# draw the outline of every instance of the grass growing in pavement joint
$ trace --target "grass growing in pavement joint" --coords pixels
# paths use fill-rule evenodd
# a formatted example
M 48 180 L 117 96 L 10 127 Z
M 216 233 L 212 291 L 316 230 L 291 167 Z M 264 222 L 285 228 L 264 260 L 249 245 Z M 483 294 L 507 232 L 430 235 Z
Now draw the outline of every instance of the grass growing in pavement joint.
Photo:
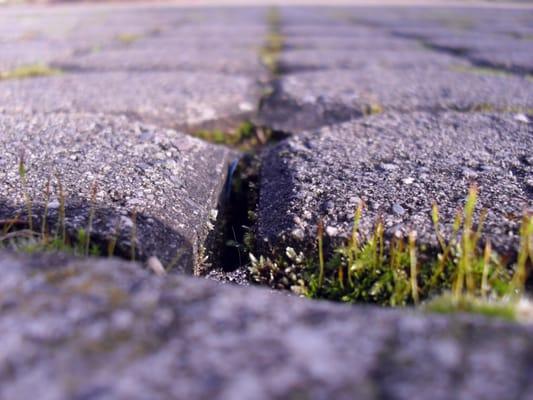
M 245 151 L 264 145 L 272 139 L 273 133 L 271 130 L 256 126 L 251 121 L 244 121 L 233 130 L 226 131 L 219 129 L 215 129 L 211 130 L 203 129 L 198 130 L 192 133 L 192 135 L 206 141 L 217 144 L 227 145 Z
M 264 44 L 260 51 L 260 59 L 263 65 L 274 75 L 279 74 L 279 57 L 284 45 L 285 38 L 281 33 L 281 17 L 278 8 L 271 8 L 267 16 L 267 22 L 269 29 L 269 33 L 268 33 Z
M 5 71 L 0 71 L 0 80 L 15 79 L 21 79 L 37 77 L 50 76 L 61 74 L 63 72 L 59 69 L 53 68 L 45 64 L 38 63 L 36 64 L 31 64 L 18 67 L 11 70 Z
M 364 105 L 363 110 L 363 114 L 366 116 L 374 115 L 376 114 L 380 114 L 384 112 L 383 106 L 379 103 L 379 102 L 375 101 Z
M 137 34 L 126 33 L 122 33 L 117 35 L 115 39 L 125 45 L 130 45 L 137 41 L 141 38 L 141 35 Z
M 45 252 L 63 252 L 79 256 L 101 256 L 104 252 L 100 245 L 94 243 L 91 237 L 95 213 L 97 186 L 96 182 L 92 185 L 90 207 L 88 215 L 88 220 L 86 228 L 79 228 L 74 235 L 67 235 L 65 205 L 65 195 L 60 175 L 56 176 L 57 182 L 59 203 L 56 228 L 52 231 L 49 225 L 49 205 L 51 197 L 51 182 L 48 178 L 44 191 L 44 207 L 39 227 L 33 213 L 34 204 L 29 192 L 27 177 L 27 170 L 23 153 L 19 160 L 18 172 L 24 199 L 24 205 L 26 217 L 22 217 L 20 213 L 13 218 L 0 220 L 0 247 L 28 253 Z M 118 225 L 114 236 L 110 240 L 107 247 L 108 256 L 113 256 L 118 235 Z M 134 257 L 135 223 L 132 232 L 132 260 Z
M 485 76 L 512 76 L 512 74 L 508 72 L 501 69 L 488 67 L 455 65 L 451 65 L 451 70 L 455 72 L 468 73 Z
M 517 258 L 511 265 L 506 264 L 492 249 L 489 241 L 481 244 L 481 234 L 486 212 L 482 211 L 478 220 L 474 222 L 474 211 L 479 193 L 475 187 L 470 187 L 463 211 L 458 212 L 452 224 L 452 234 L 448 241 L 442 232 L 438 208 L 434 204 L 431 217 L 440 249 L 435 256 L 424 254 L 416 242 L 416 232 L 410 232 L 407 238 L 396 236 L 389 240 L 385 239 L 383 223 L 378 220 L 370 237 L 364 239 L 359 230 L 364 208 L 363 203 L 359 204 L 355 214 L 351 236 L 344 245 L 335 250 L 333 256 L 325 261 L 323 250 L 323 224 L 319 222 L 317 232 L 318 259 L 310 259 L 288 247 L 284 258 L 273 261 L 263 257 L 257 258 L 251 255 L 250 275 L 253 281 L 279 288 L 291 289 L 295 292 L 308 297 L 353 303 L 374 303 L 390 306 L 420 305 L 424 310 L 439 312 L 464 311 L 493 315 L 514 319 L 518 317 L 518 311 L 525 303 L 523 297 L 527 273 L 533 262 L 533 216 L 525 214 L 520 230 L 520 246 Z

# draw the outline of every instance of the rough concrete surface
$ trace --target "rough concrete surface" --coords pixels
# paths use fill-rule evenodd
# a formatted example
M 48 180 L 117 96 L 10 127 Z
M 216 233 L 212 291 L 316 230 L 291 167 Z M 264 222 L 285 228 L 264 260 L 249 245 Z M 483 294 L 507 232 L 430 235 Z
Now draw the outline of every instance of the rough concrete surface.
M 11 113 L 92 112 L 116 115 L 127 115 L 149 122 L 169 127 L 193 126 L 215 120 L 240 119 L 242 115 L 249 114 L 255 109 L 259 94 L 254 80 L 243 76 L 232 76 L 195 72 L 119 72 L 68 74 L 30 79 L 0 81 L 0 110 Z
M 207 144 L 178 132 L 131 121 L 124 117 L 111 117 L 100 114 L 35 114 L 30 117 L 22 115 L 0 114 L 0 146 L 2 150 L 0 180 L 3 189 L 0 196 L 1 214 L 3 218 L 27 215 L 23 184 L 19 175 L 18 164 L 22 152 L 27 170 L 27 190 L 33 201 L 33 210 L 38 217 L 44 214 L 44 203 L 49 204 L 49 220 L 57 222 L 61 198 L 58 185 L 58 176 L 64 189 L 67 225 L 72 233 L 81 228 L 87 229 L 89 213 L 92 207 L 96 212 L 91 235 L 104 243 L 104 249 L 114 235 L 119 234 L 118 249 L 123 255 L 128 256 L 132 238 L 132 230 L 135 225 L 138 257 L 146 258 L 155 254 L 166 265 L 176 260 L 176 269 L 190 273 L 212 225 L 212 210 L 216 209 L 225 183 L 227 166 L 233 157 L 228 149 Z M 52 183 L 51 195 L 46 199 L 46 187 L 49 177 Z M 138 214 L 134 223 L 134 211 Z M 93 193 L 94 183 L 97 187 Z
M 490 110 L 529 113 L 533 107 L 533 83 L 528 79 L 516 76 L 497 74 L 459 66 L 417 68 L 411 69 L 373 66 L 353 71 L 342 69 L 322 71 L 303 72 L 285 75 L 280 79 L 279 90 L 262 111 L 264 120 L 271 121 L 272 126 L 283 131 L 294 132 L 315 128 L 370 113 L 392 110 L 401 112 L 454 110 L 469 111 Z
M 327 127 L 315 132 L 298 135 L 270 149 L 265 157 L 262 167 L 258 222 L 259 245 L 264 249 L 272 248 L 281 254 L 289 243 L 298 249 L 312 249 L 316 242 L 316 223 L 322 217 L 326 226 L 332 228 L 337 241 L 350 235 L 355 210 L 360 199 L 367 205 L 361 227 L 368 236 L 379 215 L 383 219 L 388 236 L 398 231 L 405 235 L 411 230 L 417 230 L 419 242 L 437 245 L 431 221 L 432 201 L 438 204 L 442 220 L 450 229 L 457 209 L 463 206 L 469 186 L 475 183 L 479 186 L 480 195 L 478 209 L 483 207 L 489 210 L 484 229 L 485 235 L 502 254 L 516 251 L 519 243 L 518 230 L 523 213 L 533 207 L 533 161 L 530 150 L 533 146 L 533 129 L 531 124 L 522 122 L 514 115 L 449 113 L 441 114 L 414 113 L 405 115 L 393 113 Z
M 165 47 L 160 46 L 156 43 L 154 48 L 133 48 L 105 50 L 93 53 L 68 57 L 62 60 L 56 60 L 53 64 L 63 69 L 79 71 L 81 70 L 96 71 L 128 70 L 133 71 L 187 71 L 196 72 L 201 71 L 231 74 L 258 75 L 264 71 L 257 56 L 257 50 L 253 48 L 236 50 L 230 48 L 214 49 L 210 51 L 210 59 L 206 60 L 205 56 L 206 50 L 197 48 L 183 48 L 177 49 L 173 46 Z
M 467 67 L 471 64 L 456 56 L 445 54 L 441 54 L 423 49 L 398 52 L 393 50 L 326 50 L 318 52 L 314 50 L 288 50 L 282 53 L 280 60 L 280 68 L 283 73 L 293 73 L 308 70 L 339 69 L 357 70 L 372 66 L 399 69 L 416 69 L 432 67 L 446 68 L 457 67 Z
M 369 307 L 354 307 L 307 301 L 258 289 L 227 286 L 191 278 L 171 276 L 164 278 L 152 277 L 138 265 L 114 260 L 74 260 L 55 255 L 30 258 L 3 253 L 0 258 L 0 333 L 0 397 L 13 400 L 26 399 L 38 392 L 43 399 L 228 399 L 241 398 L 266 399 L 307 398 L 318 399 L 389 398 L 393 399 L 506 398 L 528 399 L 533 395 L 530 377 L 532 364 L 531 327 L 460 315 L 443 317 Z
M 473 315 L 438 316 L 403 310 L 315 302 L 252 287 L 242 288 L 184 276 L 201 269 L 209 278 L 239 283 L 247 279 L 246 264 L 228 273 L 222 245 L 242 253 L 255 237 L 257 255 L 273 257 L 289 245 L 313 251 L 318 217 L 325 218 L 328 250 L 349 231 L 357 202 L 365 200 L 362 230 L 368 232 L 378 216 L 383 217 L 388 235 L 416 228 L 419 244 L 435 245 L 429 214 L 432 200 L 438 203 L 445 231 L 472 183 L 478 183 L 481 206 L 489 209 L 484 235 L 500 253 L 513 256 L 518 246 L 517 230 L 522 212 L 533 207 L 533 85 L 530 75 L 532 47 L 532 7 L 525 3 L 451 6 L 364 6 L 278 7 L 192 7 L 155 3 L 0 6 L 0 248 L 8 242 L 4 230 L 18 214 L 15 228 L 27 228 L 29 194 L 34 225 L 40 227 L 44 216 L 53 234 L 61 217 L 59 179 L 64 191 L 68 234 L 87 227 L 92 213 L 91 239 L 104 247 L 118 235 L 116 255 L 129 259 L 134 240 L 137 260 L 154 255 L 180 273 L 157 277 L 148 271 L 162 271 L 154 259 L 144 265 L 115 259 L 73 258 L 60 254 L 16 255 L 0 249 L 0 399 L 244 399 L 532 399 L 533 350 L 531 326 Z M 256 158 L 248 157 L 235 170 L 238 151 L 186 136 L 201 127 L 220 130 L 203 135 L 224 142 L 223 131 L 250 118 L 264 126 L 240 131 L 243 147 L 253 148 Z M 60 75 L 6 79 L 11 69 L 43 63 L 64 69 Z M 27 182 L 17 172 L 21 155 L 25 162 Z M 258 209 L 253 210 L 256 191 L 260 194 Z M 50 198 L 45 187 L 51 176 Z

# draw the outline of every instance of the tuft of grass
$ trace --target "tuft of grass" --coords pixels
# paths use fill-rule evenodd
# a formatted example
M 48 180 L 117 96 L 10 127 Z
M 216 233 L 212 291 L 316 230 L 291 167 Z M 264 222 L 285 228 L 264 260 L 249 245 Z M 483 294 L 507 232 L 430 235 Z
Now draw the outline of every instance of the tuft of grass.
M 482 297 L 478 297 L 466 294 L 458 298 L 454 295 L 450 293 L 446 293 L 429 301 L 422 306 L 423 311 L 446 314 L 459 312 L 481 314 L 490 317 L 496 317 L 513 321 L 518 319 L 516 303 L 508 299 L 494 300 L 490 300 Z
M 137 41 L 141 38 L 141 35 L 137 34 L 125 33 L 121 33 L 116 36 L 116 40 L 120 42 L 125 45 L 130 45 Z
M 366 116 L 374 115 L 376 114 L 380 114 L 384 112 L 383 106 L 377 102 L 370 102 L 372 103 L 365 104 L 363 108 L 363 114 Z
M 48 177 L 44 190 L 44 205 L 40 227 L 35 227 L 33 212 L 33 200 L 30 196 L 27 177 L 28 171 L 25 161 L 24 153 L 21 152 L 18 165 L 18 172 L 21 183 L 21 188 L 23 195 L 26 218 L 21 218 L 20 214 L 11 219 L 1 220 L 2 231 L 0 235 L 0 247 L 9 248 L 17 251 L 29 253 L 46 252 L 63 252 L 80 256 L 98 256 L 102 254 L 102 248 L 91 240 L 92 227 L 95 215 L 97 186 L 95 181 L 91 190 L 91 202 L 89 211 L 87 227 L 78 229 L 72 237 L 67 236 L 65 209 L 65 195 L 60 175 L 56 175 L 59 201 L 59 208 L 55 232 L 50 231 L 51 225 L 48 220 L 51 181 Z M 108 254 L 112 257 L 115 247 L 116 237 L 113 243 L 108 246 Z M 131 233 L 133 238 L 135 233 Z
M 453 65 L 450 67 L 453 72 L 467 73 L 484 76 L 500 76 L 504 77 L 513 75 L 508 72 L 504 70 L 496 68 L 487 67 L 473 66 Z
M 17 79 L 22 79 L 38 77 L 43 77 L 57 75 L 62 73 L 61 69 L 53 68 L 45 64 L 41 64 L 31 64 L 18 67 L 11 70 L 5 71 L 0 71 L 0 80 Z
M 277 75 L 279 72 L 279 62 L 280 54 L 284 46 L 285 38 L 281 33 L 281 16 L 277 8 L 271 8 L 267 16 L 267 23 L 269 28 L 269 32 L 266 37 L 265 42 L 260 51 L 260 58 L 261 62 L 273 75 Z
M 433 205 L 431 216 L 439 248 L 432 255 L 416 244 L 416 231 L 410 232 L 407 238 L 397 235 L 389 239 L 385 237 L 383 222 L 378 220 L 370 237 L 364 238 L 359 228 L 365 205 L 361 201 L 355 211 L 352 234 L 345 244 L 335 249 L 329 260 L 324 260 L 322 222 L 318 223 L 317 236 L 318 258 L 307 258 L 291 249 L 287 248 L 287 259 L 279 259 L 275 262 L 263 257 L 258 258 L 251 256 L 250 274 L 252 281 L 269 285 L 273 287 L 291 289 L 310 298 L 316 298 L 353 303 L 372 303 L 391 306 L 402 306 L 422 304 L 425 309 L 442 312 L 451 311 L 469 311 L 492 315 L 511 316 L 511 311 L 518 303 L 524 292 L 528 269 L 533 262 L 533 216 L 528 213 L 524 216 L 520 230 L 520 248 L 515 262 L 507 263 L 493 251 L 490 242 L 481 243 L 482 230 L 487 211 L 481 210 L 476 220 L 475 214 L 478 198 L 478 188 L 472 185 L 468 192 L 463 209 L 458 212 L 451 224 L 451 234 L 448 239 L 443 234 L 437 205 Z
M 18 171 L 21 182 L 24 198 L 27 210 L 28 226 L 29 230 L 33 230 L 33 225 L 32 220 L 33 216 L 32 209 L 32 202 L 31 198 L 29 194 L 27 181 L 25 161 L 23 152 L 21 152 L 19 160 L 19 164 Z
M 205 129 L 198 130 L 192 133 L 192 135 L 208 142 L 218 144 L 230 146 L 245 151 L 258 147 L 267 143 L 271 139 L 272 133 L 270 130 L 259 127 L 248 121 L 243 121 L 234 130 L 225 131 L 218 129 L 209 130 Z

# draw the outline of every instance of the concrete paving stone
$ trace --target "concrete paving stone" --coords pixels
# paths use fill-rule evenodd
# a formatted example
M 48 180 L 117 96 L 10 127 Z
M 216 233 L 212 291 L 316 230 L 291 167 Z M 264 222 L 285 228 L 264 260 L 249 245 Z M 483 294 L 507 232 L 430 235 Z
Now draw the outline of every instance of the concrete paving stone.
M 214 47 L 208 50 L 188 47 L 177 49 L 173 47 L 142 48 L 130 47 L 123 49 L 111 49 L 93 52 L 76 56 L 72 56 L 57 61 L 53 64 L 63 69 L 78 71 L 80 70 L 99 71 L 126 70 L 133 71 L 168 71 L 172 70 L 214 72 L 228 74 L 242 74 L 256 77 L 266 71 L 260 62 L 256 49 L 252 50 Z
M 339 16 L 344 17 L 343 8 L 339 7 L 332 8 L 322 7 L 314 7 L 311 6 L 307 7 L 284 7 L 280 8 L 281 20 L 283 24 L 287 26 L 309 25 L 320 26 L 332 26 L 332 23 L 339 23 Z M 344 19 L 341 19 L 342 23 L 344 23 Z
M 323 69 L 331 68 L 334 69 L 360 69 L 372 66 L 383 67 L 397 69 L 417 69 L 431 67 L 449 68 L 452 66 L 461 66 L 465 68 L 472 66 L 469 62 L 459 57 L 447 54 L 424 50 L 411 50 L 401 51 L 377 49 L 378 50 L 357 50 L 323 50 L 319 52 L 312 50 L 289 50 L 282 52 L 279 63 L 281 72 L 289 73 L 306 70 Z
M 249 77 L 202 73 L 174 72 L 118 72 L 71 74 L 19 80 L 7 80 L 0 83 L 0 109 L 8 112 L 31 114 L 35 112 L 98 112 L 108 114 L 124 114 L 142 120 L 170 127 L 194 126 L 214 121 L 227 121 L 240 120 L 254 111 L 260 95 L 255 80 Z
M 462 50 L 466 52 L 481 50 L 491 50 L 496 52 L 510 47 L 516 51 L 528 52 L 533 50 L 533 41 L 526 40 L 522 40 L 514 38 L 497 35 L 477 34 L 459 35 L 452 35 L 448 34 L 444 35 L 435 35 L 428 36 L 427 41 L 431 44 L 444 48 Z
M 249 37 L 256 38 L 263 38 L 268 31 L 266 16 L 265 19 L 255 22 L 247 22 L 236 20 L 231 20 L 224 23 L 194 24 L 185 24 L 162 32 L 162 35 L 181 37 L 185 39 L 189 38 L 200 38 L 204 37 L 211 38 L 226 38 L 230 43 L 239 39 L 245 39 Z
M 147 9 L 142 12 L 123 10 L 115 10 L 111 7 L 102 7 L 97 12 L 93 9 L 77 11 L 73 8 L 61 13 L 44 12 L 27 15 L 18 15 L 0 16 L 0 22 L 5 21 L 5 24 L 0 24 L 0 32 L 7 34 L 0 36 L 4 39 L 10 36 L 11 40 L 22 39 L 29 37 L 38 37 L 51 40 L 62 40 L 68 42 L 84 42 L 92 46 L 104 46 L 120 44 L 120 40 L 116 43 L 119 36 L 129 36 L 136 42 L 157 35 L 164 36 L 168 31 L 171 35 L 179 31 L 185 41 L 188 36 L 220 35 L 224 33 L 227 39 L 232 35 L 238 39 L 238 34 L 248 36 L 265 29 L 265 10 L 250 12 L 239 10 L 229 15 L 221 9 L 208 12 L 197 12 L 173 8 L 154 10 Z
M 261 119 L 269 122 L 274 128 L 287 132 L 296 133 L 300 131 L 343 121 L 372 112 L 379 112 L 383 110 L 394 110 L 402 112 L 452 110 L 491 110 L 530 113 L 533 108 L 533 82 L 527 78 L 489 73 L 472 67 L 452 66 L 448 69 L 438 68 L 409 69 L 373 67 L 352 71 L 337 69 L 297 73 L 286 75 L 281 78 L 278 91 L 264 106 L 261 111 Z
M 341 49 L 364 50 L 389 49 L 403 51 L 421 49 L 421 44 L 411 40 L 400 38 L 395 38 L 384 34 L 379 36 L 365 37 L 332 37 L 310 36 L 305 37 L 289 36 L 285 38 L 284 45 L 290 49 L 313 49 L 321 51 L 325 49 Z
M 0 43 L 0 73 L 4 72 L 8 72 L 19 67 L 37 64 L 49 64 L 55 60 L 70 56 L 76 50 L 72 46 L 62 43 L 47 41 L 33 41 L 29 42 Z
M 533 73 L 533 41 L 519 39 L 508 36 L 485 35 L 477 34 L 459 35 L 446 35 L 428 36 L 426 40 L 428 44 L 447 50 L 464 53 L 465 57 L 477 63 L 524 73 Z
M 234 20 L 231 24 L 202 26 L 203 25 L 186 25 L 175 28 L 164 30 L 159 33 L 140 38 L 129 46 L 129 48 L 136 49 L 151 50 L 164 48 L 169 49 L 173 49 L 176 54 L 182 51 L 190 51 L 194 49 L 198 51 L 204 51 L 206 59 L 209 59 L 210 52 L 214 50 L 226 50 L 230 52 L 233 50 L 246 50 L 257 55 L 261 46 L 262 46 L 268 33 L 268 29 L 265 22 L 258 24 L 244 24 Z
M 365 7 L 357 8 L 353 15 L 363 22 L 384 26 L 396 27 L 420 24 L 426 24 L 458 31 L 464 31 L 481 29 L 490 30 L 491 23 L 497 26 L 505 25 L 528 26 L 532 13 L 531 9 L 517 9 L 498 7 L 437 7 L 416 6 L 412 7 Z
M 525 209 L 533 210 L 533 124 L 521 122 L 514 114 L 451 113 L 435 114 L 417 112 L 408 114 L 384 114 L 322 128 L 318 131 L 294 136 L 269 150 L 263 159 L 258 217 L 257 235 L 263 254 L 281 253 L 288 246 L 304 250 L 314 249 L 316 241 L 316 225 L 319 218 L 324 218 L 324 224 L 338 230 L 331 243 L 340 243 L 351 232 L 354 213 L 360 199 L 367 203 L 361 227 L 364 234 L 369 234 L 378 217 L 382 215 L 388 237 L 398 231 L 404 235 L 414 228 L 420 243 L 437 246 L 431 219 L 431 208 L 433 200 L 437 203 L 448 233 L 458 208 L 463 206 L 469 186 L 475 182 L 480 190 L 478 208 L 485 208 L 489 210 L 483 234 L 501 254 L 513 254 L 519 246 L 518 229 Z M 293 233 L 303 231 L 303 240 Z
M 297 37 L 318 36 L 326 38 L 348 38 L 352 37 L 363 38 L 370 38 L 374 36 L 387 36 L 387 32 L 383 30 L 347 23 L 334 23 L 333 27 L 331 23 L 318 25 L 316 24 L 299 24 L 291 25 L 282 23 L 282 31 L 285 36 L 290 37 Z
M 5 41 L 9 42 L 19 40 L 25 40 L 36 37 L 50 39 L 62 37 L 75 28 L 83 16 L 75 15 L 55 14 L 41 15 L 37 12 L 27 15 L 20 15 L 16 13 L 10 13 L 8 9 L 3 9 L 0 18 L 0 41 Z
M 230 37 L 222 35 L 217 36 L 216 34 L 208 35 L 199 35 L 189 36 L 185 34 L 179 34 L 175 32 L 168 32 L 167 34 L 154 37 L 148 37 L 138 40 L 128 48 L 142 50 L 150 50 L 162 48 L 172 48 L 177 54 L 184 49 L 195 49 L 199 51 L 204 51 L 207 60 L 209 57 L 209 53 L 216 49 L 227 49 L 228 51 L 237 50 L 253 52 L 258 55 L 260 49 L 264 44 L 267 33 L 263 34 L 243 35 L 234 35 Z
M 75 260 L 56 255 L 26 256 L 3 253 L 0 257 L 0 310 L 0 397 L 15 400 L 26 399 L 36 393 L 47 399 L 191 399 L 224 399 L 241 398 L 262 400 L 301 397 L 312 399 L 343 399 L 365 398 L 420 399 L 481 398 L 489 400 L 507 398 L 527 399 L 533 395 L 529 379 L 532 360 L 531 326 L 466 315 L 437 316 L 405 311 L 317 302 L 276 294 L 258 288 L 240 288 L 182 276 L 154 277 L 135 264 L 111 259 Z
M 477 32 L 458 33 L 445 30 L 408 28 L 408 29 L 395 30 L 393 33 L 409 36 L 416 38 L 424 43 L 428 46 L 433 46 L 444 51 L 455 52 L 477 64 L 504 69 L 521 73 L 532 73 L 533 69 L 533 41 L 529 39 L 517 37 L 509 34 L 495 34 L 491 31 L 490 33 Z
M 23 188 L 18 171 L 18 162 L 23 151 L 28 175 L 27 191 L 32 199 L 35 218 L 41 221 L 45 212 L 45 204 L 49 204 L 48 211 L 49 225 L 57 225 L 61 200 L 56 173 L 60 177 L 65 195 L 67 229 L 74 236 L 79 228 L 87 229 L 91 207 L 95 213 L 91 236 L 106 249 L 117 229 L 119 234 L 117 248 L 120 254 L 130 257 L 134 212 L 138 213 L 136 220 L 136 243 L 137 257 L 145 258 L 155 255 L 166 265 L 175 260 L 177 270 L 190 273 L 210 231 L 212 210 L 216 208 L 226 177 L 227 166 L 234 156 L 228 149 L 211 145 L 178 132 L 131 121 L 124 117 L 113 116 L 72 113 L 68 114 L 0 114 L 0 146 L 2 150 L 0 179 L 2 190 L 0 201 L 0 219 L 13 218 L 19 214 L 27 221 L 26 202 L 22 196 Z M 53 185 L 50 198 L 46 198 L 46 184 L 50 177 Z M 93 193 L 93 183 L 97 184 L 97 193 Z
M 533 74 L 533 42 L 532 42 L 529 50 L 518 49 L 511 47 L 500 48 L 497 50 L 490 49 L 476 50 L 470 53 L 469 57 L 473 62 L 488 66 L 531 75 Z

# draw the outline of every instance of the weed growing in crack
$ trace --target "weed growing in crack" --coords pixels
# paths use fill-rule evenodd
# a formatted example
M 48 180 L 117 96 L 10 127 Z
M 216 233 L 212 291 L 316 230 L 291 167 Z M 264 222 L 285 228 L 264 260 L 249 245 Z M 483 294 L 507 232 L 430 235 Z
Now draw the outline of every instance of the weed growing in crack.
M 363 106 L 363 114 L 366 116 L 374 115 L 383 113 L 384 111 L 383 107 L 380 103 L 376 102 L 371 102 Z
M 266 144 L 272 140 L 276 140 L 276 136 L 279 134 L 271 130 L 254 125 L 251 121 L 242 121 L 235 129 L 226 131 L 219 129 L 215 129 L 211 130 L 203 129 L 198 130 L 192 133 L 192 135 L 208 142 L 218 144 L 230 146 L 238 149 L 242 151 L 247 151 L 258 148 Z
M 281 33 L 281 17 L 278 9 L 272 7 L 267 16 L 267 22 L 269 29 L 269 33 L 268 33 L 264 44 L 260 51 L 260 58 L 261 62 L 273 75 L 277 75 L 279 72 L 279 60 L 280 54 L 284 46 L 285 38 Z
M 496 76 L 505 77 L 512 76 L 512 74 L 504 70 L 496 68 L 476 66 L 452 65 L 451 70 L 455 72 L 468 73 L 483 76 Z
M 0 71 L 0 80 L 16 79 L 20 79 L 58 75 L 63 72 L 59 69 L 53 68 L 45 64 L 31 64 L 18 67 L 11 70 L 5 71 Z
M 439 247 L 436 255 L 426 254 L 417 244 L 415 231 L 410 232 L 407 238 L 395 236 L 389 240 L 385 239 L 383 222 L 378 220 L 370 237 L 363 238 L 358 228 L 363 214 L 363 203 L 359 204 L 355 213 L 352 233 L 346 244 L 336 249 L 328 261 L 323 258 L 323 228 L 319 221 L 317 232 L 318 259 L 307 259 L 302 253 L 298 254 L 291 248 L 287 248 L 286 258 L 273 261 L 267 258 L 251 256 L 250 276 L 253 281 L 274 287 L 288 289 L 308 297 L 353 303 L 373 303 L 390 306 L 420 305 L 425 310 L 438 312 L 465 311 L 517 318 L 518 303 L 524 304 L 522 300 L 528 271 L 533 262 L 533 216 L 528 214 L 524 216 L 520 230 L 520 247 L 516 261 L 510 264 L 505 263 L 492 249 L 489 240 L 481 246 L 481 235 L 486 212 L 482 211 L 478 220 L 474 221 L 474 210 L 477 204 L 478 192 L 476 187 L 471 186 L 462 211 L 458 212 L 453 222 L 452 233 L 448 242 L 442 232 L 437 205 L 433 206 L 432 219 Z
M 40 219 L 34 215 L 34 203 L 29 193 L 27 175 L 28 173 L 23 153 L 21 153 L 18 165 L 18 173 L 23 194 L 26 217 L 22 217 L 22 211 L 13 218 L 0 220 L 0 248 L 6 248 L 26 253 L 47 252 L 63 252 L 78 256 L 100 256 L 104 253 L 101 246 L 93 241 L 91 236 L 95 217 L 96 205 L 97 183 L 93 183 L 91 190 L 91 197 L 86 228 L 80 228 L 73 234 L 67 234 L 65 194 L 63 188 L 61 177 L 56 174 L 59 201 L 55 229 L 52 229 L 52 225 L 49 220 L 49 208 L 51 193 L 51 179 L 47 180 L 44 190 L 44 205 Z M 117 222 L 115 233 L 108 243 L 107 250 L 108 256 L 114 256 L 119 227 Z M 132 261 L 134 258 L 135 246 L 135 221 L 132 230 Z
M 115 39 L 125 45 L 130 45 L 137 41 L 141 38 L 141 35 L 137 34 L 125 33 L 121 33 L 123 34 L 118 34 Z

